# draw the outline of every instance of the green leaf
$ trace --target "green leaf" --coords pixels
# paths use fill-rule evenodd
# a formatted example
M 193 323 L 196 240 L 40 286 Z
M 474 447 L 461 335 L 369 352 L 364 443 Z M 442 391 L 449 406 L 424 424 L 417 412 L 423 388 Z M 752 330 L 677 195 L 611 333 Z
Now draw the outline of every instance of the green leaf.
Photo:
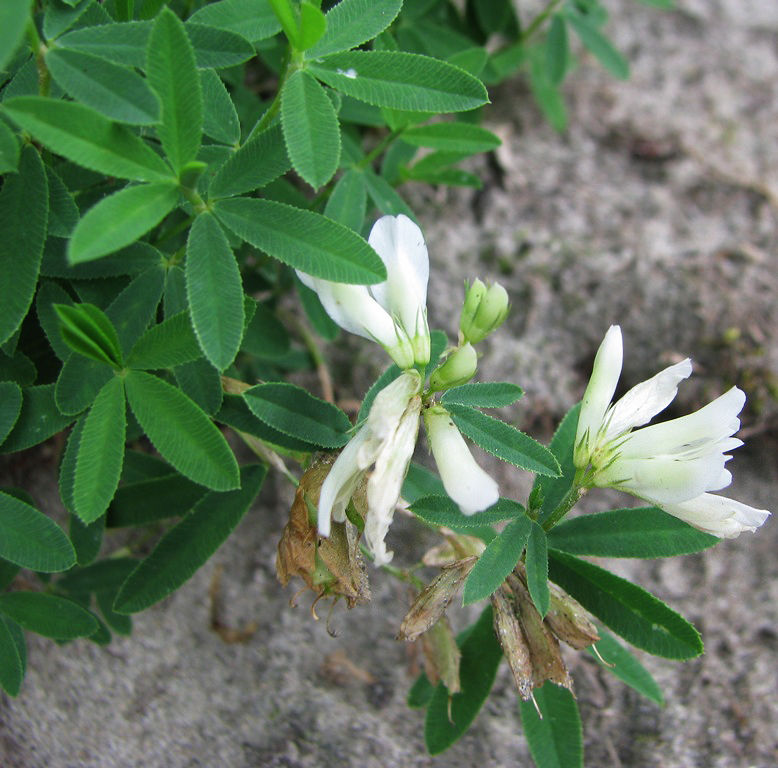
M 117 124 L 90 108 L 74 102 L 61 101 L 35 96 L 23 96 L 3 101 L 3 109 L 15 122 L 54 152 L 81 166 L 109 176 L 141 181 L 156 181 L 171 177 L 171 171 L 162 159 L 129 129 Z
M 268 200 L 239 198 L 218 201 L 213 208 L 218 219 L 241 238 L 290 266 L 313 276 L 339 282 L 369 284 L 386 280 L 385 267 L 375 251 L 359 236 L 347 228 L 319 214 Z
M 46 64 L 57 83 L 71 96 L 109 118 L 120 122 L 139 125 L 146 125 L 158 122 L 160 115 L 160 102 L 145 80 L 132 69 L 86 52 L 55 47 L 46 54 Z
M 661 9 L 672 9 L 674 6 L 674 0 L 636 0 L 645 5 Z
M 49 44 L 69 29 L 76 27 L 80 28 L 110 23 L 112 18 L 102 5 L 90 0 L 61 0 L 61 2 L 55 2 L 47 4 L 44 11 L 42 28 L 44 37 Z
M 205 494 L 206 490 L 201 486 L 176 473 L 172 473 L 120 486 L 111 502 L 106 521 L 107 526 L 113 528 L 146 525 L 177 516 L 185 515 Z
M 542 503 L 537 520 L 541 523 L 556 509 L 570 490 L 574 479 L 576 469 L 573 463 L 573 449 L 580 410 L 580 403 L 570 409 L 558 426 L 549 446 L 551 452 L 558 462 L 562 473 L 556 478 L 537 476 L 534 483 L 532 493 L 542 496 Z
M 126 615 L 116 613 L 113 609 L 113 605 L 115 600 L 115 593 L 101 592 L 96 595 L 96 601 L 102 615 L 110 629 L 123 636 L 128 636 L 132 634 L 133 622 L 131 617 Z
M 362 230 L 366 213 L 367 190 L 364 173 L 356 169 L 349 169 L 342 175 L 333 188 L 325 208 L 325 216 L 349 228 L 358 233 Z
M 596 644 L 596 652 L 592 645 L 585 650 L 606 669 L 642 695 L 660 706 L 664 706 L 664 699 L 661 689 L 643 665 L 607 631 L 601 625 L 596 628 L 601 638 Z
M 237 464 L 234 455 L 222 435 L 201 409 L 175 387 L 147 373 L 133 370 L 128 373 L 125 379 L 127 398 L 138 421 L 159 453 L 181 473 L 195 482 L 217 491 L 228 491 L 237 487 L 239 481 Z
M 628 62 L 606 37 L 578 11 L 572 6 L 568 6 L 566 16 L 568 21 L 585 47 L 595 56 L 602 66 L 618 79 L 626 80 L 629 78 L 630 70 Z
M 412 461 L 409 466 L 402 488 L 401 497 L 412 505 L 426 496 L 434 496 L 446 502 L 452 501 L 445 494 L 445 490 L 438 475 L 426 468 Z
M 163 268 L 153 268 L 135 276 L 132 280 L 111 303 L 105 312 L 116 328 L 123 355 L 127 355 L 155 317 L 164 288 L 166 274 Z
M 84 566 L 94 561 L 101 549 L 105 527 L 105 516 L 100 518 L 89 525 L 85 525 L 76 514 L 71 514 L 69 522 L 69 536 L 75 550 L 78 564 Z
M 140 370 L 166 369 L 201 358 L 202 353 L 193 329 L 187 312 L 181 312 L 148 329 L 133 347 L 127 361 L 128 367 Z
M 441 402 L 447 404 L 456 404 L 473 407 L 487 408 L 508 406 L 518 401 L 524 393 L 521 387 L 507 382 L 476 382 L 462 385 L 446 391 L 441 398 Z
M 555 476 L 559 474 L 560 468 L 552 453 L 534 440 L 510 425 L 466 406 L 451 403 L 446 405 L 446 409 L 451 415 L 456 425 L 462 433 L 491 454 L 518 467 L 544 475 Z
M 219 373 L 205 358 L 201 357 L 197 360 L 176 366 L 174 374 L 180 389 L 211 417 L 221 408 L 223 395 L 221 377 Z
M 112 277 L 134 275 L 152 268 L 164 266 L 162 253 L 145 242 L 136 242 L 112 255 L 102 258 L 98 261 L 75 265 L 70 265 L 67 260 L 66 248 L 67 240 L 50 236 L 45 244 L 41 274 L 47 277 L 90 280 L 100 277 Z
M 15 383 L 10 381 L 0 382 L 0 446 L 11 431 L 17 420 L 21 411 L 23 398 L 21 388 Z
M 0 173 L 5 173 L 17 171 L 20 155 L 20 145 L 16 135 L 4 121 L 0 120 Z
M 299 8 L 300 17 L 299 32 L 299 37 L 296 46 L 299 51 L 306 51 L 318 42 L 324 34 L 327 26 L 327 22 L 324 15 L 319 8 L 309 0 L 301 0 Z
M 566 130 L 568 122 L 567 111 L 563 97 L 559 89 L 549 78 L 546 66 L 546 61 L 541 50 L 535 50 L 530 58 L 529 79 L 532 93 L 546 118 L 555 130 L 562 132 Z
M 25 672 L 10 625 L 10 621 L 0 615 L 0 687 L 13 698 L 20 692 Z
M 19 566 L 42 572 L 56 572 L 66 570 L 75 564 L 75 553 L 70 542 L 59 526 L 41 512 L 28 504 L 4 492 L 0 492 L 0 557 Z
M 241 35 L 253 43 L 270 38 L 282 29 L 272 9 L 268 0 L 222 0 L 203 7 L 190 17 L 188 23 L 196 23 L 229 30 Z
M 325 340 L 332 341 L 340 334 L 340 328 L 328 315 L 320 301 L 317 293 L 303 284 L 295 274 L 295 283 L 298 295 L 306 317 L 315 331 Z
M 432 699 L 435 689 L 424 672 L 422 672 L 415 681 L 408 694 L 406 701 L 406 705 L 411 709 L 423 709 L 427 707 Z
M 425 725 L 425 742 L 430 755 L 437 755 L 445 751 L 466 732 L 479 712 L 493 685 L 499 663 L 502 657 L 502 651 L 493 629 L 492 608 L 488 605 L 474 625 L 457 637 L 461 652 L 460 667 L 460 677 L 461 691 L 449 698 L 448 690 L 441 683 L 436 688 L 427 710 Z
M 128 187 L 102 199 L 86 213 L 75 228 L 68 252 L 69 263 L 77 264 L 96 259 L 114 252 L 130 244 L 156 226 L 178 204 L 179 194 L 177 188 L 171 183 L 166 181 Z
M 481 555 L 465 581 L 463 593 L 463 605 L 467 605 L 489 597 L 503 582 L 517 564 L 530 534 L 532 523 L 526 516 L 518 516 L 505 526 L 502 532 L 489 543 Z
M 233 31 L 218 28 L 214 25 L 205 25 L 194 23 L 190 17 L 185 25 L 194 53 L 197 67 L 201 69 L 216 69 L 236 66 L 255 56 L 256 52 L 241 30 Z
M 278 382 L 257 385 L 245 391 L 243 397 L 251 410 L 261 421 L 285 434 L 318 446 L 325 449 L 335 449 L 343 446 L 349 441 L 351 424 L 346 414 L 334 405 L 313 396 L 303 389 L 292 384 Z
M 49 198 L 49 212 L 47 230 L 49 236 L 63 237 L 69 237 L 78 222 L 80 215 L 74 199 L 63 182 L 52 167 L 46 165 L 46 170 Z
M 539 524 L 533 521 L 531 527 L 526 547 L 526 561 L 525 559 L 528 588 L 534 604 L 542 618 L 548 613 L 550 602 L 550 594 L 548 586 L 548 559 L 546 533 Z
M 125 402 L 123 383 L 121 377 L 115 377 L 101 390 L 84 422 L 83 431 L 80 437 L 73 484 L 73 496 L 74 510 L 81 520 L 88 525 L 104 514 L 118 486 L 123 459 L 126 427 Z
M 75 305 L 53 305 L 61 324 L 60 329 L 62 338 L 73 351 L 92 360 L 114 366 L 120 366 L 123 360 L 118 334 L 111 321 L 102 310 L 93 304 L 84 303 Z
M 110 23 L 67 32 L 57 40 L 58 47 L 93 54 L 125 66 L 141 69 L 145 67 L 147 46 L 153 23 L 149 21 L 131 21 L 122 23 Z
M 27 24 L 31 22 L 32 0 L 4 0 L 0 6 L 0 69 L 4 69 L 11 60 L 22 42 Z
M 183 24 L 173 12 L 166 8 L 158 15 L 149 38 L 147 53 L 146 73 L 150 84 L 159 97 L 162 109 L 162 119 L 158 132 L 164 151 L 174 169 L 179 172 L 187 163 L 195 160 L 200 146 L 203 120 L 201 86 L 197 71 L 194 51 Z
M 488 102 L 486 90 L 480 81 L 460 68 L 438 60 L 416 54 L 386 51 L 354 51 L 334 54 L 309 64 L 308 70 L 322 81 L 345 94 L 374 105 L 412 111 L 455 112 L 471 110 Z
M 580 716 L 574 695 L 567 689 L 548 682 L 533 691 L 534 701 L 520 701 L 522 725 L 535 765 L 545 768 L 583 768 L 583 734 Z M 536 710 L 536 705 L 540 711 L 542 718 Z
M 46 236 L 48 212 L 48 189 L 44 166 L 37 151 L 31 146 L 26 146 L 21 155 L 18 172 L 5 177 L 0 195 L 0 238 L 3 244 L 0 250 L 0 306 L 0 344 L 5 343 L 21 324 L 32 302 L 40 268 L 44 243 Z
M 463 531 L 469 528 L 491 525 L 497 522 L 522 518 L 529 521 L 522 506 L 513 500 L 502 498 L 486 510 L 470 515 L 463 515 L 458 506 L 449 496 L 431 495 L 419 498 L 410 505 L 410 510 L 423 521 L 432 525 L 449 527 L 455 530 Z
M 300 44 L 300 28 L 298 15 L 290 0 L 268 0 L 269 3 L 279 23 L 291 46 L 295 49 L 299 50 Z
M 114 369 L 106 363 L 96 361 L 77 354 L 72 354 L 64 363 L 56 383 L 56 407 L 63 413 L 73 418 L 90 406 L 101 389 L 114 375 Z
M 277 360 L 289 354 L 291 347 L 289 334 L 274 312 L 263 303 L 255 303 L 255 310 L 254 315 L 246 329 L 241 346 L 242 350 L 263 359 Z
M 215 140 L 230 145 L 236 145 L 240 139 L 240 124 L 235 107 L 225 86 L 221 79 L 211 68 L 200 71 L 201 86 L 203 98 L 204 119 L 203 128 L 204 133 Z
M 0 611 L 25 629 L 58 640 L 70 640 L 79 637 L 88 637 L 98 629 L 98 623 L 91 614 L 70 600 L 60 597 L 38 592 L 18 591 L 0 595 Z
M 337 117 L 331 101 L 315 78 L 304 70 L 298 70 L 285 82 L 282 93 L 281 114 L 284 136 L 290 160 L 298 174 L 316 190 L 327 183 L 337 170 L 340 157 L 340 131 Z
M 77 595 L 98 594 L 105 592 L 116 593 L 139 563 L 138 559 L 127 557 L 114 557 L 104 559 L 83 568 L 75 569 L 62 577 L 56 582 L 56 589 Z
M 25 388 L 23 392 L 23 398 L 21 411 L 10 433 L 0 447 L 0 453 L 11 453 L 21 451 L 38 444 L 44 441 L 64 428 L 74 420 L 74 416 L 64 415 L 58 409 L 55 400 L 55 384 L 50 384 Z
M 165 534 L 148 557 L 142 561 L 121 588 L 113 608 L 119 613 L 129 614 L 143 610 L 163 599 L 184 584 L 216 551 L 240 522 L 259 491 L 266 473 L 265 466 L 251 465 L 241 469 L 240 488 L 223 494 L 208 493 L 183 520 Z
M 609 628 L 632 644 L 655 655 L 678 660 L 693 658 L 703 653 L 703 646 L 698 632 L 691 624 L 645 590 L 599 567 L 567 554 L 551 549 L 549 553 L 549 573 L 551 580 L 559 585 Z
M 367 168 L 364 172 L 365 181 L 368 193 L 374 204 L 383 215 L 393 215 L 404 214 L 417 223 L 416 217 L 412 210 L 402 198 L 386 180 L 383 176 L 380 176 Z
M 209 196 L 213 199 L 233 196 L 259 189 L 285 173 L 291 167 L 287 154 L 280 123 L 277 123 L 260 133 L 254 133 L 219 169 L 209 187 Z
M 243 293 L 240 272 L 227 238 L 215 218 L 208 213 L 198 216 L 191 228 L 187 244 L 186 283 L 193 327 L 205 356 L 218 370 L 223 371 L 234 359 L 240 346 L 244 326 Z
M 426 125 L 416 126 L 406 129 L 402 134 L 402 140 L 414 146 L 427 147 L 434 149 L 466 155 L 492 151 L 502 143 L 497 136 L 485 129 L 473 124 L 461 122 L 439 122 Z
M 569 50 L 567 30 L 564 18 L 561 14 L 553 14 L 546 40 L 546 63 L 549 81 L 557 87 L 563 80 L 568 68 L 569 60 Z
M 306 58 L 317 59 L 329 54 L 352 49 L 375 38 L 389 26 L 397 16 L 402 6 L 402 0 L 342 0 L 326 13 L 326 31 L 318 43 L 308 50 Z

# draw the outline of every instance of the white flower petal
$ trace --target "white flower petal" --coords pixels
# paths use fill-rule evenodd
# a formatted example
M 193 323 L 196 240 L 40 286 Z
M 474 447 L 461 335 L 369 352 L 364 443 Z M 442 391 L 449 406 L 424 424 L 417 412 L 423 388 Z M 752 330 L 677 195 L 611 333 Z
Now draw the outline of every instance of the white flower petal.
M 760 510 L 735 500 L 711 494 L 705 493 L 683 503 L 675 504 L 659 504 L 665 511 L 702 531 L 724 538 L 734 538 L 744 531 L 754 531 L 764 523 L 770 514 L 767 510 Z
M 615 325 L 610 327 L 596 355 L 590 380 L 583 397 L 579 418 L 575 442 L 574 463 L 576 467 L 587 467 L 593 451 L 609 405 L 613 397 L 621 371 L 623 354 L 622 337 L 620 327 Z
M 710 448 L 714 450 L 731 450 L 731 443 L 725 440 L 740 429 L 740 423 L 737 417 L 745 402 L 745 394 L 735 386 L 727 392 L 694 413 L 658 424 L 645 427 L 629 435 L 619 447 L 619 454 L 623 457 L 635 457 L 652 455 L 677 453 L 689 446 L 702 442 L 712 445 L 719 443 L 728 447 Z
M 693 372 L 691 362 L 688 358 L 681 362 L 669 367 L 647 380 L 638 384 L 627 392 L 610 410 L 607 416 L 607 427 L 604 440 L 609 441 L 636 427 L 644 425 L 669 405 L 676 396 L 679 383 Z
M 458 429 L 444 408 L 437 406 L 426 411 L 424 418 L 429 445 L 435 459 L 443 485 L 447 493 L 458 505 L 463 514 L 470 515 L 488 508 L 499 499 L 499 487 L 495 480 L 478 465 Z

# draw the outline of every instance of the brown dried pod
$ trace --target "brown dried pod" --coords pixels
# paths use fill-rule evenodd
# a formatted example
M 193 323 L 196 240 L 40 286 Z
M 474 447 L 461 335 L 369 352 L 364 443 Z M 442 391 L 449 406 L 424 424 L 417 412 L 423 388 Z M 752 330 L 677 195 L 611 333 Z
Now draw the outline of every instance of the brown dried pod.
M 579 603 L 556 584 L 549 583 L 550 597 L 550 605 L 545 621 L 557 637 L 568 645 L 579 651 L 599 641 L 600 637 L 594 624 L 589 619 L 584 608 Z
M 411 642 L 415 640 L 423 633 L 427 631 L 442 617 L 451 601 L 459 590 L 463 582 L 477 561 L 478 557 L 469 557 L 453 563 L 444 567 L 439 575 L 427 586 L 415 600 L 402 623 L 397 638 Z
M 432 567 L 442 567 L 451 564 L 457 560 L 472 556 L 480 556 L 486 547 L 482 539 L 471 535 L 455 533 L 444 527 L 441 532 L 445 538 L 443 542 L 429 549 L 422 558 L 423 564 Z
M 457 645 L 455 636 L 447 617 L 443 616 L 422 635 L 422 644 L 425 672 L 432 685 L 442 682 L 446 687 L 450 696 L 460 691 L 460 680 L 459 673 L 461 653 Z
M 290 512 L 290 517 L 278 545 L 276 564 L 277 578 L 285 586 L 293 576 L 299 576 L 308 588 L 314 591 L 319 599 L 324 596 L 345 597 L 350 608 L 357 604 L 369 602 L 370 596 L 364 562 L 358 547 L 358 536 L 350 523 L 333 523 L 329 539 L 320 537 L 316 527 L 315 514 L 322 485 L 334 461 L 334 456 L 327 456 L 316 460 L 302 476 Z
M 533 668 L 530 656 L 530 650 L 525 638 L 522 628 L 517 616 L 514 601 L 505 592 L 501 586 L 491 597 L 495 632 L 502 647 L 503 652 L 512 672 L 520 695 L 524 701 L 532 699 L 533 679 Z

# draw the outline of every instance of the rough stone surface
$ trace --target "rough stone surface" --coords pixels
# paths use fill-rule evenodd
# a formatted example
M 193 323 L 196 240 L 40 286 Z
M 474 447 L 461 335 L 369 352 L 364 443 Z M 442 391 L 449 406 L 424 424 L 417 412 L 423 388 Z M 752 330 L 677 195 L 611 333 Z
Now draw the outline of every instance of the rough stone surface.
M 764 0 L 680 0 L 675 12 L 661 12 L 627 1 L 612 4 L 611 34 L 632 63 L 632 79 L 616 83 L 585 55 L 567 85 L 571 130 L 559 137 L 542 121 L 522 84 L 514 81 L 496 90 L 487 120 L 504 142 L 492 162 L 478 161 L 486 182 L 483 191 L 412 192 L 432 254 L 431 323 L 453 334 L 463 281 L 477 275 L 503 281 L 512 293 L 513 311 L 506 330 L 483 344 L 482 378 L 516 380 L 528 394 L 507 416 L 542 439 L 583 390 L 596 347 L 609 324 L 619 322 L 625 332 L 625 387 L 690 354 L 696 373 L 683 387 L 673 414 L 686 412 L 737 382 L 751 395 L 744 423 L 749 445 L 733 461 L 733 495 L 756 506 L 776 509 L 777 270 L 778 138 L 778 5 Z M 217 766 L 279 768 L 470 766 L 503 767 L 530 764 L 510 675 L 501 667 L 494 691 L 470 732 L 441 759 L 425 755 L 422 715 L 403 705 L 418 659 L 394 638 L 408 599 L 405 589 L 381 574 L 372 574 L 373 602 L 349 613 L 339 607 L 329 621 L 337 638 L 310 617 L 306 595 L 291 609 L 292 585 L 283 590 L 275 581 L 274 552 L 293 493 L 283 479 L 271 479 L 240 528 L 185 588 L 135 619 L 135 632 L 103 649 L 82 641 L 63 646 L 30 636 L 28 672 L 21 696 L 0 703 L 0 764 L 6 768 L 188 768 Z M 684 665 L 640 655 L 666 693 L 665 709 L 645 701 L 583 655 L 568 656 L 584 721 L 587 765 L 633 768 L 769 768 L 778 764 L 778 527 L 771 519 L 757 535 L 747 534 L 705 553 L 666 561 L 606 563 L 651 591 L 695 623 L 706 640 L 707 654 Z M 339 397 L 359 397 L 381 362 L 360 338 L 332 351 Z M 30 487 L 44 509 L 56 506 L 54 465 L 44 454 L 3 469 L 7 480 Z M 434 540 L 400 518 L 389 537 L 399 565 L 417 556 Z M 212 629 L 211 585 L 219 577 L 218 619 L 230 628 L 258 625 L 247 642 L 227 644 Z M 506 494 L 522 498 L 529 484 L 521 474 L 493 464 Z M 591 494 L 585 510 L 625 503 L 617 494 Z M 461 627 L 473 614 L 453 616 Z

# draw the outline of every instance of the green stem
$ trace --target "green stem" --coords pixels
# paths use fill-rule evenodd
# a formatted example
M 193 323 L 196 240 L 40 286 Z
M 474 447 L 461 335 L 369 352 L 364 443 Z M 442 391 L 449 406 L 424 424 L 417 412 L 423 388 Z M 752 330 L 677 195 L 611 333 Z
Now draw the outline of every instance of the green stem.
M 393 130 L 378 143 L 375 148 L 360 161 L 357 167 L 362 170 L 368 168 L 377 157 L 392 143 L 402 134 L 402 130 Z
M 48 49 L 40 38 L 34 19 L 31 18 L 28 22 L 27 29 L 27 35 L 31 49 L 35 57 L 38 71 L 39 81 L 39 94 L 42 96 L 48 96 L 50 91 L 51 77 L 45 61 L 45 54 Z
M 288 48 L 283 61 L 279 78 L 278 90 L 271 104 L 254 126 L 248 135 L 245 143 L 249 141 L 255 134 L 260 133 L 268 127 L 278 113 L 281 105 L 281 99 L 284 83 L 297 69 L 301 68 L 302 62 L 296 59 L 293 62 L 291 48 Z
M 538 29 L 549 17 L 561 2 L 561 0 L 551 0 L 544 10 L 539 13 L 522 33 L 518 42 L 526 43 L 534 34 Z
M 578 469 L 570 489 L 561 502 L 546 520 L 542 524 L 543 530 L 547 532 L 557 524 L 575 505 L 581 498 L 588 488 L 581 483 L 583 475 L 583 470 Z

